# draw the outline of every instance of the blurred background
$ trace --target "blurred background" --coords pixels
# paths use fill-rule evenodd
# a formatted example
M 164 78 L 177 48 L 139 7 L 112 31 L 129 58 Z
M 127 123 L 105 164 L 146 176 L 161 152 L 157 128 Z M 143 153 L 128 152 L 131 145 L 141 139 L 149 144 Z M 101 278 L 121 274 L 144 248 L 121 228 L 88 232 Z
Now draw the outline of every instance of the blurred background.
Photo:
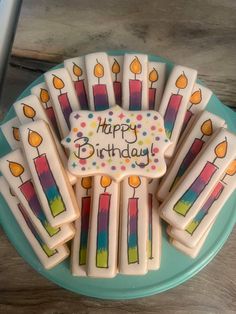
M 151 54 L 161 55 L 177 63 L 198 69 L 199 76 L 219 97 L 227 105 L 236 106 L 236 77 L 235 73 L 236 65 L 235 53 L 236 49 L 236 0 L 197 0 L 193 1 L 179 0 L 144 0 L 101 0 L 97 1 L 91 0 L 37 0 L 24 0 L 14 43 L 3 94 L 3 115 L 9 106 L 26 86 L 38 76 L 56 63 L 63 61 L 64 59 L 96 51 L 120 49 L 135 50 Z

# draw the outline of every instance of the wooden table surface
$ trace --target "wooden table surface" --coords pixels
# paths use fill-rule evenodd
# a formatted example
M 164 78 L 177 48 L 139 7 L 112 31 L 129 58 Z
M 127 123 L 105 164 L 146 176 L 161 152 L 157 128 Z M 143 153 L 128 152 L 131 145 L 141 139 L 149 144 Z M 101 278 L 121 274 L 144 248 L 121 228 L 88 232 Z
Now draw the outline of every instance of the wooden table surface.
M 209 0 L 181 1 L 169 0 L 149 1 L 131 0 L 127 1 L 103 0 L 69 1 L 63 0 L 39 1 L 25 0 L 23 6 L 13 49 L 13 56 L 10 61 L 1 106 L 1 118 L 5 114 L 11 104 L 22 90 L 39 75 L 56 63 L 66 58 L 94 51 L 113 49 L 130 49 L 164 56 L 177 63 L 193 67 L 199 71 L 199 76 L 218 96 L 227 105 L 236 106 L 236 0 Z M 234 231 L 225 245 L 211 263 L 192 279 L 178 287 L 158 295 L 131 301 L 104 301 L 80 296 L 62 289 L 45 279 L 28 266 L 11 245 L 1 229 L 0 231 L 0 313 L 46 313 L 94 313 L 98 314 L 121 313 L 236 313 L 236 232 Z

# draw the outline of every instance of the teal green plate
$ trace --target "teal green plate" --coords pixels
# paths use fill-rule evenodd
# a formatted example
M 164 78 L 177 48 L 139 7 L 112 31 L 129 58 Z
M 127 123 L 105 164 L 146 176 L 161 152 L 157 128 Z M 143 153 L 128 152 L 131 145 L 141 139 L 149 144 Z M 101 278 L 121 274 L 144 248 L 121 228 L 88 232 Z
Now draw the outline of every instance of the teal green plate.
M 97 279 L 72 277 L 68 260 L 64 262 L 50 271 L 43 269 L 27 241 L 18 226 L 7 205 L 1 196 L 0 201 L 0 222 L 8 237 L 19 253 L 35 270 L 50 280 L 62 287 L 71 291 L 88 296 L 106 299 L 127 299 L 143 297 L 159 293 L 177 286 L 192 277 L 211 261 L 226 241 L 232 230 L 236 220 L 236 213 L 235 208 L 236 194 L 234 193 L 225 205 L 218 217 L 198 257 L 194 260 L 186 256 L 177 250 L 168 243 L 168 239 L 163 229 L 163 236 L 161 266 L 160 270 L 156 271 L 150 271 L 146 276 L 130 276 L 118 275 L 113 279 Z M 231 110 L 222 104 L 214 94 L 206 109 L 222 117 L 226 120 L 230 130 L 236 132 L 236 113 Z M 0 137 L 1 156 L 7 153 L 10 149 L 1 132 Z M 19 98 L 27 96 L 33 86 L 41 82 L 43 78 L 39 77 L 36 81 L 31 84 L 20 96 Z M 150 56 L 149 60 L 167 62 L 169 71 L 173 65 L 170 61 L 160 57 Z M 4 120 L 6 121 L 15 115 L 12 107 Z M 110 52 L 115 54 L 116 52 Z

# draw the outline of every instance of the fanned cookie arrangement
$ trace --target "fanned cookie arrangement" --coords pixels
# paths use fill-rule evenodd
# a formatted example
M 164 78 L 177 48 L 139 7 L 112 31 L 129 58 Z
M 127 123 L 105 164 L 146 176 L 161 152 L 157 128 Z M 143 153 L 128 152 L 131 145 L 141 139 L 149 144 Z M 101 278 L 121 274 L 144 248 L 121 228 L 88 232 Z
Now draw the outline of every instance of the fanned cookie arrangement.
M 67 258 L 71 260 L 71 273 L 75 276 L 87 276 L 101 278 L 114 278 L 117 274 L 130 275 L 144 275 L 151 270 L 157 270 L 161 267 L 162 241 L 162 218 L 168 225 L 166 229 L 172 247 L 193 258 L 199 254 L 223 206 L 236 188 L 236 135 L 228 131 L 225 119 L 205 110 L 212 95 L 211 91 L 197 82 L 197 71 L 180 65 L 174 66 L 168 75 L 166 63 L 149 61 L 147 55 L 130 53 L 114 56 L 100 52 L 65 60 L 64 67 L 51 70 L 44 74 L 44 81 L 32 88 L 30 95 L 14 103 L 15 117 L 1 125 L 1 131 L 9 147 L 9 152 L 0 159 L 0 191 L 17 222 L 39 260 L 46 269 L 51 269 Z

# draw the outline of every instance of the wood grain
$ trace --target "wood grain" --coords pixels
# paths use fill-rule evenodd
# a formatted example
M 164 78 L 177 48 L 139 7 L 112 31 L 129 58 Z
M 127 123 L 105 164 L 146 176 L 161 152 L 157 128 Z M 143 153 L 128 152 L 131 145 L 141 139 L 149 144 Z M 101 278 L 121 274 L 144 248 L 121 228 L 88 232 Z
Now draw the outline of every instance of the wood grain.
M 224 103 L 236 106 L 236 61 L 235 57 L 236 45 L 235 35 L 236 31 L 236 4 L 235 0 L 179 1 L 170 0 L 148 1 L 132 0 L 128 1 L 102 0 L 96 2 L 91 0 L 82 1 L 68 0 L 35 1 L 25 0 L 23 7 L 13 51 L 14 56 L 10 62 L 2 100 L 1 117 L 22 90 L 37 77 L 52 66 L 54 62 L 59 62 L 68 57 L 84 54 L 91 51 L 113 49 L 133 49 L 164 56 L 178 63 L 197 68 L 203 81 L 215 92 Z M 0 313 L 32 314 L 36 313 L 53 314 L 57 313 L 102 314 L 115 313 L 119 314 L 132 313 L 195 313 L 236 313 L 236 257 L 235 252 L 236 232 L 233 232 L 223 248 L 210 264 L 192 279 L 176 288 L 155 296 L 136 300 L 111 302 L 84 297 L 64 290 L 45 279 L 23 261 L 0 229 Z

